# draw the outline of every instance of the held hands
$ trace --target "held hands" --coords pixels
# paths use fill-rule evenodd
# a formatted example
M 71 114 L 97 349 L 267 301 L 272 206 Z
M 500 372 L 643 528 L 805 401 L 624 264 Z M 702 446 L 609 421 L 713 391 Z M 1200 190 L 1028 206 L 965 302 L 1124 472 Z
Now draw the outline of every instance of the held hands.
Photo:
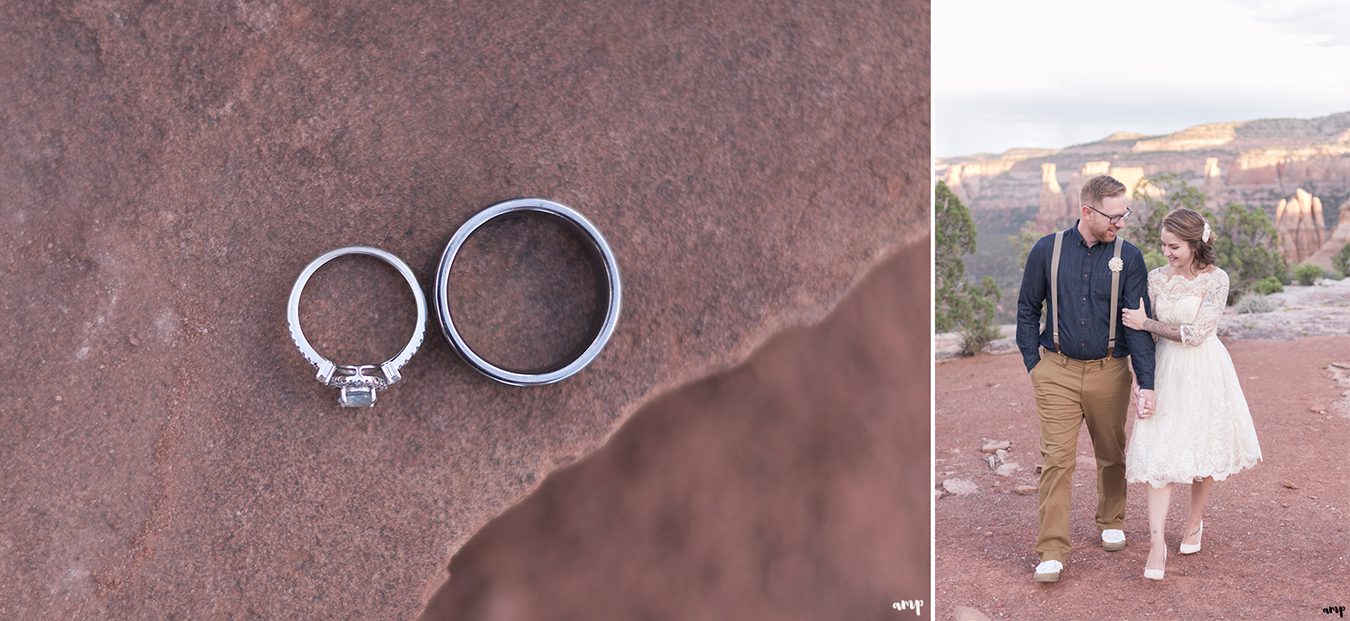
M 1137 403 L 1137 416 L 1140 420 L 1152 417 L 1155 403 L 1154 398 L 1154 391 L 1151 389 L 1139 389 L 1136 384 L 1134 388 L 1134 393 Z
M 1122 309 L 1122 317 L 1125 327 L 1135 330 L 1143 330 L 1145 322 L 1148 318 L 1144 308 L 1144 300 L 1140 298 L 1139 303 L 1139 307 L 1135 309 L 1125 308 Z

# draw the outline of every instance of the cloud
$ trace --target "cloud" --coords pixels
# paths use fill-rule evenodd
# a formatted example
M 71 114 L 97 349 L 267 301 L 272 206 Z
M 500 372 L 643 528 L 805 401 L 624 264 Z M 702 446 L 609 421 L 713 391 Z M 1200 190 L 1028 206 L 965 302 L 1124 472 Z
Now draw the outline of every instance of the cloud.
M 1023 4 L 979 0 L 945 0 L 934 5 L 933 50 L 934 152 L 944 156 L 1001 151 L 1017 146 L 1061 147 L 1099 139 L 1116 131 L 1168 133 L 1201 123 L 1269 118 L 1309 118 L 1350 109 L 1350 79 L 1342 68 L 1350 65 L 1350 6 L 1319 0 L 1274 3 L 1261 0 L 1141 0 L 1123 9 L 1117 4 L 1048 0 L 1031 12 Z
M 1319 46 L 1329 47 L 1350 46 L 1350 5 L 1338 0 L 1305 0 L 1300 2 L 1257 0 L 1234 0 L 1235 4 L 1250 12 L 1254 17 L 1277 28 L 1285 34 L 1303 38 L 1305 42 Z

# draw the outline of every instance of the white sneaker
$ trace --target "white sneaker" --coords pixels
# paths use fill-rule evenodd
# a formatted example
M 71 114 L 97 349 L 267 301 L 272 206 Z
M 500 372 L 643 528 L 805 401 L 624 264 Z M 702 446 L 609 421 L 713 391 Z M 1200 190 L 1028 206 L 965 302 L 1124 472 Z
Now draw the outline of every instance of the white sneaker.
M 1122 529 L 1107 529 L 1102 531 L 1101 536 L 1104 549 L 1108 551 L 1118 551 L 1124 549 L 1127 544 L 1125 535 Z
M 1058 581 L 1063 567 L 1063 563 L 1056 560 L 1049 560 L 1039 563 L 1035 570 L 1034 577 L 1035 582 L 1045 582 L 1050 583 Z

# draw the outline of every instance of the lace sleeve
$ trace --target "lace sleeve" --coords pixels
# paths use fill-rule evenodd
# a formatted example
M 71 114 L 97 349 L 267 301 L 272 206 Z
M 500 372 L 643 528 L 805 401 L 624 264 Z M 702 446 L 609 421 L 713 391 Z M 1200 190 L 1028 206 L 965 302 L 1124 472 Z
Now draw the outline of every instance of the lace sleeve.
M 1216 270 L 1206 287 L 1196 319 L 1193 323 L 1180 325 L 1181 342 L 1188 346 L 1197 346 L 1216 333 L 1222 315 L 1226 305 L 1229 287 L 1229 279 L 1226 273 L 1221 270 Z
M 1165 276 L 1162 275 L 1161 268 L 1155 268 L 1148 273 L 1148 293 L 1152 308 L 1157 312 L 1157 301 L 1163 285 L 1166 280 Z M 1164 337 L 1159 335 L 1149 328 L 1150 321 L 1146 319 L 1145 326 L 1145 330 L 1149 332 L 1154 341 L 1155 345 Z

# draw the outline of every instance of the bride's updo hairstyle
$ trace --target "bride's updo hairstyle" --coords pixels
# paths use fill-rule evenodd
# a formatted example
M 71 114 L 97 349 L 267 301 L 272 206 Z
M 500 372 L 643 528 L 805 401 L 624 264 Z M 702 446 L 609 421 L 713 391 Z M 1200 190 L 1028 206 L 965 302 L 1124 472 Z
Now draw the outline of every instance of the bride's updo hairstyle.
M 1193 254 L 1193 261 L 1197 270 L 1201 270 L 1215 264 L 1217 259 L 1214 245 L 1216 233 L 1207 224 L 1204 218 L 1196 211 L 1184 208 L 1180 208 L 1172 211 L 1165 216 L 1162 227 L 1182 240 L 1188 242 Z

